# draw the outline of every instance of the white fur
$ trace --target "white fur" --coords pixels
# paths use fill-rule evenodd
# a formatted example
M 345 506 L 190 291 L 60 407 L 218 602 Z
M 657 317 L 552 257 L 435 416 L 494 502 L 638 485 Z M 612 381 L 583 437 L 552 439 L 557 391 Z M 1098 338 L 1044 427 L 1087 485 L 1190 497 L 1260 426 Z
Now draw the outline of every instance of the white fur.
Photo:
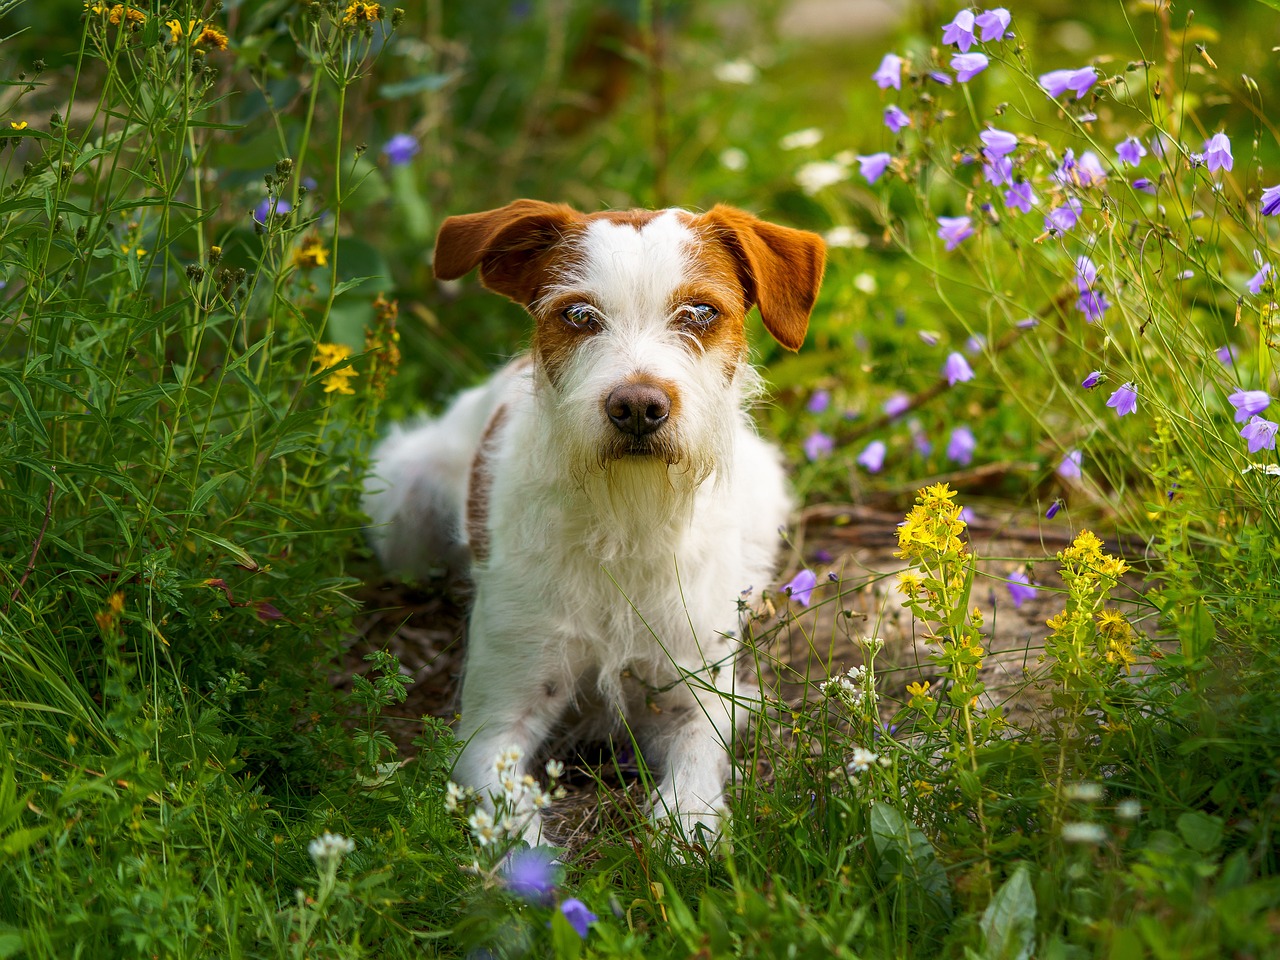
M 491 412 L 506 408 L 493 439 L 488 558 L 471 569 L 476 586 L 458 735 L 466 744 L 454 776 L 483 793 L 494 786 L 493 759 L 508 746 L 519 746 L 527 763 L 571 710 L 587 711 L 594 731 L 605 733 L 627 727 L 660 769 L 653 815 L 673 815 L 688 835 L 699 821 L 715 833 L 730 769 L 728 748 L 756 693 L 735 669 L 741 591 L 770 583 L 790 503 L 779 452 L 758 437 L 745 407 L 758 391 L 758 376 L 744 360 L 729 381 L 719 359 L 692 348 L 672 317 L 669 297 L 686 276 L 698 249 L 692 233 L 670 212 L 638 229 L 601 220 L 589 225 L 576 267 L 559 279 L 550 295 L 580 290 L 605 315 L 601 331 L 583 339 L 556 388 L 536 364 L 513 364 L 482 386 L 461 394 L 440 418 L 389 436 L 377 450 L 365 505 L 375 524 L 374 545 L 386 566 L 413 574 L 465 554 L 466 535 L 460 515 L 466 502 L 470 463 Z M 604 413 L 604 399 L 615 386 L 638 375 L 669 381 L 680 388 L 679 414 L 665 424 L 681 453 L 675 464 L 638 456 L 601 463 L 599 452 L 615 428 Z M 524 836 L 536 843 L 541 823 L 533 817 Z

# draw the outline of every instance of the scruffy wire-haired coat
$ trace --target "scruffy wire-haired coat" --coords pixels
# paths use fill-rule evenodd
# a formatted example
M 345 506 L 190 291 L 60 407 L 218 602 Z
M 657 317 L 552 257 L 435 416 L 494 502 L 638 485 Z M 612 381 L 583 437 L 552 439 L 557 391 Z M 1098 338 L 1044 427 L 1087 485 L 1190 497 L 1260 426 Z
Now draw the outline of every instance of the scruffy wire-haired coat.
M 514 745 L 522 755 L 519 777 L 550 734 L 575 714 L 592 734 L 630 730 L 659 774 L 653 816 L 671 817 L 691 839 L 698 822 L 717 834 L 733 736 L 757 692 L 735 670 L 740 592 L 767 586 L 774 576 L 790 502 L 779 452 L 757 435 L 747 409 L 761 385 L 749 359 L 743 319 L 758 304 L 765 329 L 789 351 L 801 347 L 824 270 L 825 248 L 818 235 L 771 224 L 724 205 L 699 215 L 678 209 L 582 214 L 562 205 L 522 199 L 500 209 L 446 219 L 438 236 L 433 269 L 440 279 L 456 279 L 479 266 L 482 284 L 524 306 L 535 321 L 530 350 L 480 386 L 460 394 L 440 418 L 395 431 L 377 449 L 366 496 L 375 547 L 385 567 L 413 576 L 444 564 L 470 571 L 476 587 L 457 735 L 465 744 L 454 777 L 483 794 L 497 790 L 494 758 Z M 529 809 L 522 834 L 531 844 L 540 841 L 541 818 Z

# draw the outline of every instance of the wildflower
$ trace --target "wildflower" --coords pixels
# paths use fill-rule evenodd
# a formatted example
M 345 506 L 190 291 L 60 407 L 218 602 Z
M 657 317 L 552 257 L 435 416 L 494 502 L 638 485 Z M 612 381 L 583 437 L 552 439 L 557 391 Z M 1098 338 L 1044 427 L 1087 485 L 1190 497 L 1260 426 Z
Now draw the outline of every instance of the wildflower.
M 739 172 L 743 170 L 747 167 L 749 159 L 745 151 L 735 147 L 730 147 L 722 151 L 719 156 L 719 161 L 724 168 L 733 172 Z
M 1055 498 L 1045 513 L 1045 519 L 1052 519 L 1056 516 L 1063 506 L 1063 502 L 1061 498 Z
M 363 0 L 356 0 L 348 4 L 343 13 L 342 23 L 345 27 L 361 23 L 369 23 L 381 19 L 383 15 L 382 6 L 378 3 L 370 3 Z
M 108 22 L 114 25 L 119 25 L 123 20 L 128 26 L 132 27 L 145 22 L 146 16 L 142 11 L 131 7 L 127 8 L 122 4 L 115 4 L 108 10 Z
M 1142 157 L 1146 155 L 1147 150 L 1137 138 L 1130 136 L 1116 147 L 1116 153 L 1121 162 L 1136 167 L 1140 162 Z
M 1135 799 L 1128 798 L 1119 802 L 1116 806 L 1115 812 L 1117 817 L 1123 820 L 1136 821 L 1141 816 L 1142 810 L 1141 803 Z
M 884 441 L 876 440 L 869 443 L 860 455 L 856 458 L 856 462 L 872 473 L 876 473 L 881 470 L 887 451 Z
M 942 40 L 944 44 L 955 45 L 963 52 L 969 50 L 975 39 L 974 28 L 976 19 L 974 13 L 967 9 L 961 9 L 950 24 L 944 26 Z
M 949 459 L 962 466 L 967 466 L 972 462 L 973 454 L 976 449 L 976 440 L 970 429 L 963 425 L 953 429 L 948 444 L 946 454 Z
M 994 128 L 990 128 L 982 132 L 979 136 L 984 146 L 984 154 L 990 159 L 1004 157 L 1014 152 L 1018 145 L 1018 140 L 1015 134 Z
M 10 128 L 13 130 L 18 131 L 27 129 L 28 125 L 28 121 L 10 121 Z
M 817 389 L 811 396 L 806 405 L 806 409 L 811 413 L 820 414 L 826 411 L 830 404 L 831 395 L 829 391 L 825 389 Z
M 1065 783 L 1063 791 L 1066 798 L 1070 800 L 1091 803 L 1099 802 L 1103 797 L 1103 789 L 1100 784 L 1089 782 Z
M 1096 370 L 1088 374 L 1081 383 L 1081 386 L 1086 389 L 1091 389 L 1097 386 L 1103 377 L 1102 371 Z
M 884 111 L 884 123 L 893 133 L 897 134 L 905 127 L 910 126 L 912 122 L 910 116 L 895 105 L 890 104 Z
M 468 821 L 473 837 L 482 847 L 488 846 L 496 842 L 499 838 L 499 830 L 492 817 L 488 812 L 482 809 L 478 809 L 473 812 Z
M 1092 151 L 1086 150 L 1080 156 L 1076 162 L 1073 170 L 1071 180 L 1083 187 L 1098 185 L 1106 179 L 1106 172 L 1096 154 Z
M 1087 255 L 1081 255 L 1075 259 L 1077 289 L 1082 292 L 1091 288 L 1097 278 L 1098 272 L 1097 267 Z
M 823 138 L 823 133 L 820 129 L 811 127 L 789 133 L 782 137 L 779 142 L 780 148 L 787 151 L 816 146 Z
M 1077 100 L 1081 99 L 1097 80 L 1097 74 L 1094 67 L 1089 66 L 1082 68 L 1056 70 L 1040 75 L 1038 79 L 1039 85 L 1054 99 L 1069 90 L 1073 91 Z
M 1087 322 L 1092 323 L 1102 318 L 1106 311 L 1111 305 L 1104 293 L 1090 289 L 1081 292 L 1076 304 L 1077 308 L 1083 313 Z
M 1251 294 L 1256 295 L 1260 293 L 1272 268 L 1270 262 L 1264 262 L 1261 267 L 1247 282 L 1247 288 Z
M 548 777 L 551 781 L 558 781 L 564 776 L 565 768 L 563 762 L 554 759 L 546 761 L 545 770 Z
M 903 62 L 902 58 L 893 53 L 887 53 L 883 58 L 879 67 L 871 77 L 880 89 L 886 89 L 890 87 L 901 90 L 901 77 Z
M 1065 479 L 1078 479 L 1081 475 L 1082 453 L 1078 450 L 1073 449 L 1066 454 L 1060 463 L 1057 469 L 1058 475 Z
M 998 157 L 983 165 L 984 180 L 988 183 L 994 185 L 1012 185 L 1012 161 L 1007 157 Z
M 847 225 L 839 225 L 828 230 L 823 236 L 829 248 L 865 248 L 869 243 L 869 238 L 861 232 Z
M 257 223 L 265 225 L 272 215 L 283 216 L 291 211 L 291 203 L 283 199 L 269 197 L 261 201 L 254 210 L 252 216 Z
M 1132 182 L 1132 186 L 1136 189 L 1154 196 L 1157 192 L 1156 183 L 1149 178 L 1141 177 L 1143 178 L 1137 178 Z
M 226 50 L 229 42 L 228 36 L 215 26 L 206 23 L 195 40 L 195 46 L 209 49 Z
M 316 347 L 316 353 L 313 361 L 319 368 L 318 373 L 335 366 L 352 355 L 352 349 L 344 344 L 319 343 Z M 323 381 L 325 394 L 335 392 L 352 396 L 354 392 L 348 381 L 357 376 L 356 370 L 349 366 L 337 370 L 325 377 Z
M 961 53 L 953 56 L 949 62 L 949 66 L 956 71 L 956 79 L 961 82 L 966 82 L 985 70 L 989 64 L 989 60 L 986 55 L 979 53 Z
M 597 921 L 598 917 L 588 909 L 582 901 L 576 898 L 568 898 L 560 906 L 560 911 L 581 939 L 587 939 L 590 924 Z
M 1025 181 L 1012 184 L 1005 194 L 1004 201 L 1006 207 L 1017 209 L 1024 213 L 1029 213 L 1038 199 L 1034 193 L 1030 182 Z
M 1117 416 L 1122 417 L 1136 411 L 1137 405 L 1137 391 L 1132 383 L 1125 383 L 1113 393 L 1107 402 L 1107 407 L 1115 409 Z
M 876 182 L 888 166 L 892 159 L 891 155 L 886 152 L 880 152 L 869 155 L 860 155 L 856 158 L 859 165 L 861 175 L 870 183 Z
M 1044 227 L 1047 230 L 1061 233 L 1071 229 L 1076 225 L 1083 210 L 1083 205 L 1079 199 L 1072 197 L 1066 200 L 1064 204 L 1051 210 L 1045 218 Z
M 975 24 L 980 30 L 979 40 L 983 42 L 989 42 L 1002 39 L 1011 21 L 1011 14 L 1006 8 L 995 8 L 981 13 L 975 18 Z
M 543 847 L 517 851 L 507 860 L 503 872 L 507 888 L 517 896 L 534 903 L 547 903 L 555 889 L 556 873 L 553 854 Z
M 816 574 L 806 568 L 802 570 L 783 587 L 784 593 L 802 606 L 808 606 L 811 600 L 812 593 L 817 583 Z
M 1237 352 L 1233 345 L 1228 344 L 1216 349 L 1215 354 L 1218 360 L 1224 365 L 1233 365 L 1237 356 Z
M 417 138 L 407 133 L 397 133 L 390 138 L 382 148 L 382 152 L 392 166 L 402 166 L 408 164 L 421 149 Z
M 1024 602 L 1033 598 L 1038 590 L 1032 585 L 1026 573 L 1019 571 L 1014 571 L 1007 575 L 1007 585 L 1015 608 L 1020 608 Z
M 928 692 L 930 688 L 929 685 L 923 682 L 914 682 L 906 684 L 906 691 L 912 698 L 921 697 L 926 700 L 932 699 Z
M 726 83 L 741 85 L 749 85 L 755 83 L 759 77 L 759 69 L 752 63 L 746 59 L 730 60 L 716 66 L 713 72 L 717 80 Z
M 326 266 L 328 262 L 329 250 L 317 235 L 312 234 L 303 240 L 302 244 L 293 254 L 292 260 L 295 266 L 302 270 Z
M 308 852 L 318 868 L 324 870 L 329 864 L 338 865 L 343 858 L 353 852 L 355 848 L 354 841 L 337 834 L 326 831 L 319 837 L 312 840 L 308 846 Z
M 834 449 L 834 439 L 821 431 L 815 431 L 804 441 L 803 445 L 807 459 L 812 462 L 830 455 Z
M 1233 167 L 1233 158 L 1230 141 L 1226 134 L 1220 132 L 1213 135 L 1205 144 L 1204 162 L 1210 172 L 1219 170 L 1231 171 Z
M 973 333 L 966 341 L 965 347 L 968 352 L 973 353 L 980 353 L 986 348 L 986 339 L 984 335 L 980 333 Z
M 1265 419 L 1255 415 L 1240 431 L 1240 435 L 1248 442 L 1248 449 L 1249 453 L 1255 453 L 1263 449 L 1274 450 L 1276 446 L 1276 434 L 1280 424 Z
M 1259 390 L 1248 391 L 1238 390 L 1228 397 L 1228 401 L 1235 409 L 1235 423 L 1244 422 L 1254 415 L 1260 413 L 1268 407 L 1271 399 L 1267 392 Z
M 1025 330 L 1033 329 L 1039 325 L 1039 319 L 1033 316 L 1030 316 L 1017 321 L 1015 325 L 1018 329 Z
M 1069 822 L 1063 824 L 1061 830 L 1061 837 L 1064 842 L 1077 844 L 1100 845 L 1106 841 L 1107 835 L 1105 828 L 1100 824 L 1084 822 Z
M 862 747 L 855 747 L 852 751 L 848 765 L 849 773 L 856 774 L 864 772 L 879 759 L 878 755 Z
M 935 332 L 931 331 L 921 330 L 918 334 L 919 339 L 928 346 L 936 346 L 939 341 L 939 335 Z
M 845 165 L 830 161 L 814 161 L 801 166 L 795 173 L 795 180 L 805 193 L 812 196 L 825 188 L 848 178 L 849 170 Z
M 949 88 L 953 83 L 952 78 L 947 73 L 940 71 L 930 71 L 927 75 L 928 78 L 941 85 Z
M 902 392 L 896 392 L 887 399 L 882 406 L 882 412 L 886 415 L 892 418 L 896 418 L 906 411 L 910 407 L 911 399 L 908 395 Z
M 965 357 L 960 352 L 951 352 L 944 363 L 943 374 L 947 379 L 949 385 L 953 386 L 958 382 L 965 382 L 974 378 L 974 373 Z
M 949 252 L 974 233 L 970 218 L 966 216 L 960 217 L 938 217 L 939 228 L 936 235 L 945 241 L 945 249 Z
M 1262 215 L 1268 216 L 1280 214 L 1280 184 L 1263 190 L 1260 203 L 1260 211 Z

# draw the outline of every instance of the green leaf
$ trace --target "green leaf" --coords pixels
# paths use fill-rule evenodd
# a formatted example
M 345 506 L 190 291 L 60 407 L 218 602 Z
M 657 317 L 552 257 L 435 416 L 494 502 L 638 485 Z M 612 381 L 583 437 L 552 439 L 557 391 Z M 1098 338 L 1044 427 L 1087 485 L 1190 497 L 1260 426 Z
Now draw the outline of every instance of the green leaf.
M 995 894 L 983 914 L 980 923 L 986 941 L 985 960 L 1029 960 L 1035 945 L 1036 900 L 1026 866 L 1021 864 Z
M 222 548 L 233 556 L 239 564 L 251 570 L 258 570 L 258 565 L 244 549 L 227 540 L 197 529 L 193 527 L 190 532 L 196 536 L 212 544 Z
M 420 93 L 437 91 L 443 88 L 452 78 L 447 74 L 426 74 L 400 82 L 385 84 L 379 87 L 379 96 L 385 99 L 397 99 Z
M 918 890 L 944 914 L 950 917 L 952 910 L 951 896 L 948 880 L 930 842 L 915 824 L 905 819 L 897 809 L 885 803 L 879 802 L 872 805 L 870 817 L 872 840 L 878 856 L 877 875 L 882 881 L 907 883 Z
M 1206 854 L 1213 852 L 1220 843 L 1223 832 L 1223 822 L 1221 818 L 1196 811 L 1181 814 L 1176 821 L 1179 833 L 1188 846 L 1199 853 Z
M 0 369 L 0 379 L 5 380 L 24 412 L 27 420 L 42 443 L 48 444 L 49 440 L 48 434 L 26 386 L 22 379 L 14 371 L 7 369 Z

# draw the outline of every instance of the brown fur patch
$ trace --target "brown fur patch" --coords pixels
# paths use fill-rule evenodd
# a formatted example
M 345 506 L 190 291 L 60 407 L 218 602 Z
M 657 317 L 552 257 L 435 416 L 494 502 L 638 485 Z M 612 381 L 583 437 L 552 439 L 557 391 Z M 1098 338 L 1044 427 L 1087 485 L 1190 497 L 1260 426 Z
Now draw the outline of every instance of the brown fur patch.
M 490 539 L 488 526 L 493 478 L 492 459 L 496 442 L 496 435 L 506 420 L 508 412 L 506 406 L 500 406 L 493 412 L 485 428 L 470 467 L 465 519 L 468 540 L 474 562 L 482 562 L 487 559 Z

